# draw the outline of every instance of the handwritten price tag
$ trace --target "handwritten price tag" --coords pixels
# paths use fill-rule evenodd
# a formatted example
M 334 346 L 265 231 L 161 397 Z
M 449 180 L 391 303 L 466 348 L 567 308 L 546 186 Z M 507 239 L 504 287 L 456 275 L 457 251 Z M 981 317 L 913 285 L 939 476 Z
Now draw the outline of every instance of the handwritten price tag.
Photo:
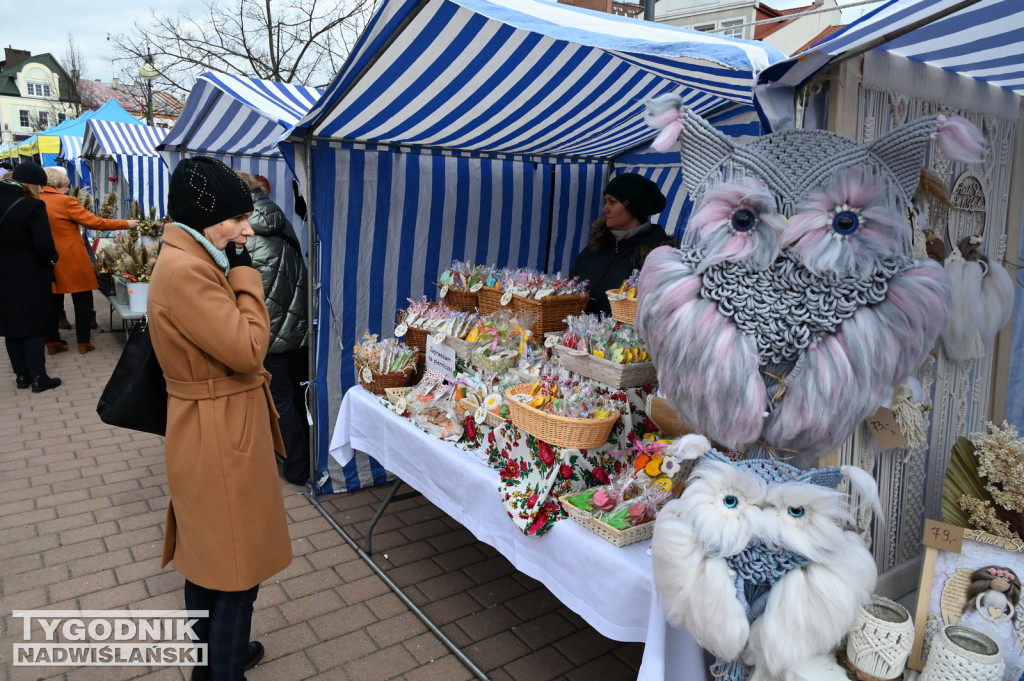
M 502 296 L 499 303 L 503 306 L 507 306 L 511 302 L 513 293 L 510 291 L 506 291 Z
M 449 288 L 447 284 L 446 284 L 441 287 L 441 288 L 439 292 L 439 297 L 441 298 L 445 298 L 448 292 Z
M 487 415 L 487 411 L 484 407 L 480 407 L 475 410 L 474 415 L 474 420 L 478 423 L 483 423 Z
M 478 282 L 474 284 L 469 289 L 471 293 L 476 293 L 480 291 L 483 287 L 483 282 Z
M 544 346 L 547 348 L 553 348 L 558 342 L 558 337 L 553 335 L 545 337 Z
M 926 518 L 923 541 L 924 545 L 933 548 L 960 553 L 962 548 L 964 528 Z
M 437 345 L 443 344 L 446 339 L 447 335 L 444 331 L 440 331 L 435 333 L 433 337 L 433 342 Z
M 865 420 L 868 429 L 876 440 L 883 451 L 907 446 L 907 441 L 899 427 L 891 410 L 881 406 L 875 414 Z
M 406 334 L 408 330 L 408 326 L 404 322 L 397 325 L 394 332 L 394 336 L 397 338 L 401 338 Z
M 373 379 L 372 371 L 367 367 L 363 367 L 361 373 L 362 379 L 364 383 L 371 383 Z

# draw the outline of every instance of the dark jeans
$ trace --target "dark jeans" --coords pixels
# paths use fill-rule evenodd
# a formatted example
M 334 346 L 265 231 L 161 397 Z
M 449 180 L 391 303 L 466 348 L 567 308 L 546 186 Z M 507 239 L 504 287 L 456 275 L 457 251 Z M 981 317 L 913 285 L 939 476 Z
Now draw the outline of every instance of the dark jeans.
M 193 628 L 198 638 L 196 643 L 208 643 L 209 664 L 212 681 L 245 681 L 244 670 L 247 659 L 253 607 L 259 589 L 258 585 L 246 591 L 234 592 L 219 591 L 205 588 L 186 580 L 184 589 L 186 610 L 209 610 L 209 618 L 201 618 Z
M 287 455 L 283 465 L 285 479 L 300 484 L 309 478 L 309 436 L 304 411 L 295 399 L 295 386 L 292 376 L 290 353 L 267 354 L 263 365 L 272 376 L 270 387 L 275 406 L 279 415 L 279 425 Z M 296 351 L 305 354 L 305 350 Z
M 5 337 L 6 348 L 14 371 L 17 375 L 24 375 L 32 378 L 45 374 L 45 340 L 43 336 L 25 338 Z
M 93 308 L 93 290 L 71 293 L 74 308 L 76 337 L 78 343 L 90 343 L 91 325 Z M 53 294 L 53 311 L 50 322 L 47 342 L 56 342 L 60 341 L 58 325 L 60 314 L 64 307 L 64 294 Z

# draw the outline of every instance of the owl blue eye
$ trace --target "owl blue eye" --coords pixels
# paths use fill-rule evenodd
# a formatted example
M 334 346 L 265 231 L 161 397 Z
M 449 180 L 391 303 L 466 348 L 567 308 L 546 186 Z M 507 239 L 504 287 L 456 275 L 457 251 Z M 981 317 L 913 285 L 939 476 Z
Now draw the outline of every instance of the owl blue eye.
M 748 231 L 754 227 L 756 223 L 756 216 L 752 211 L 745 209 L 741 209 L 733 213 L 731 220 L 732 227 L 737 231 L 743 232 Z
M 805 512 L 804 507 L 789 507 L 788 512 L 791 516 L 795 518 L 799 518 L 803 516 Z
M 834 216 L 832 226 L 835 232 L 844 235 L 848 235 L 856 231 L 859 226 L 859 216 L 855 213 L 851 211 L 841 211 Z
M 723 503 L 726 507 L 731 508 L 735 508 L 738 504 L 738 499 L 733 495 L 728 495 L 723 498 Z

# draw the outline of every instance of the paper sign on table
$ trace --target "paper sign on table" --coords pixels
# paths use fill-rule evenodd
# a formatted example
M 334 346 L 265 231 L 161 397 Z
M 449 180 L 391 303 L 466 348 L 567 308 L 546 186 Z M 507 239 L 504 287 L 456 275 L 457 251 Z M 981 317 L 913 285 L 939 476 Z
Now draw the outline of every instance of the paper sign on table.
M 434 336 L 428 336 L 427 340 L 426 359 L 426 369 L 435 369 L 446 375 L 454 375 L 456 367 L 456 352 L 454 348 L 443 343 L 439 343 Z M 438 336 L 444 337 L 444 334 L 435 334 Z

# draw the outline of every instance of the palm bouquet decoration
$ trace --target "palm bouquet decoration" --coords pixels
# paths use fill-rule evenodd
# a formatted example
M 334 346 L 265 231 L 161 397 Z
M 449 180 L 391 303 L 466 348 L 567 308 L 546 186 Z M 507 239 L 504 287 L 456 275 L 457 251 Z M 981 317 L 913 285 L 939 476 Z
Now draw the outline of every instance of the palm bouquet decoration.
M 140 283 L 146 283 L 150 281 L 157 258 L 159 246 L 147 249 L 135 235 L 128 231 L 119 231 L 110 244 L 100 251 L 97 265 L 103 271 L 110 272 L 113 276 L 122 278 L 125 282 Z
M 137 229 L 140 235 L 150 237 L 158 237 L 162 236 L 163 230 L 163 220 L 160 220 L 157 215 L 157 210 L 155 206 L 151 206 L 148 213 L 144 212 L 137 201 L 133 201 L 132 206 L 132 219 L 138 220 L 139 224 Z
M 952 449 L 952 456 L 944 481 L 942 505 L 944 519 L 951 524 L 980 530 L 996 536 L 1013 539 L 1024 539 L 1024 439 L 1019 438 L 1016 428 L 1004 421 L 1000 427 L 987 422 L 987 432 L 973 434 L 971 440 L 960 436 Z
M 118 197 L 116 191 L 111 191 L 105 198 L 99 209 L 98 216 L 105 219 L 109 219 L 114 218 L 116 212 Z

